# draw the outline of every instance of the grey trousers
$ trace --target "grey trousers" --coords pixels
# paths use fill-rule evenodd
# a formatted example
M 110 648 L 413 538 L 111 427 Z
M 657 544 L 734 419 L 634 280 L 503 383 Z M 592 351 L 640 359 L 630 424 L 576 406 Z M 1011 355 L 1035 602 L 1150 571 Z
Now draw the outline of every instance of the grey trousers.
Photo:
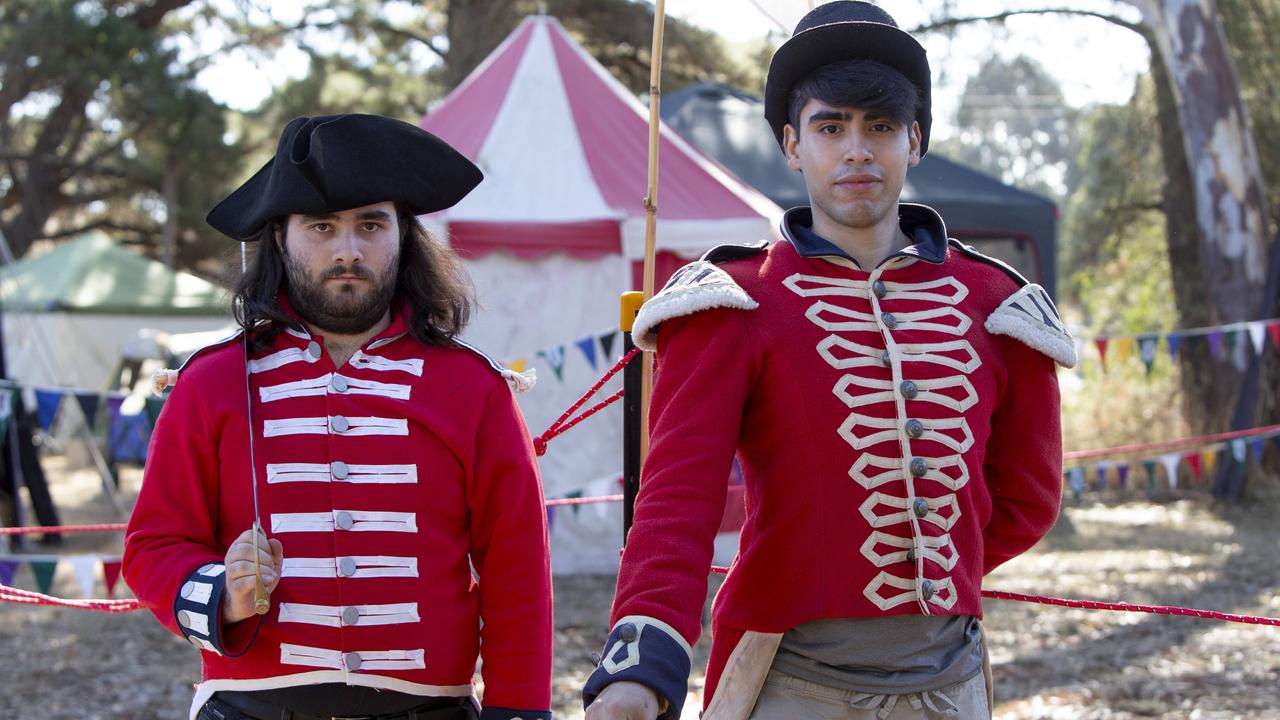
M 800 718 L 819 720 L 989 720 L 991 716 L 984 674 L 980 672 L 968 680 L 938 690 L 898 695 L 877 695 L 833 688 L 789 675 L 775 670 L 770 670 L 750 717 L 754 720 L 789 720 Z

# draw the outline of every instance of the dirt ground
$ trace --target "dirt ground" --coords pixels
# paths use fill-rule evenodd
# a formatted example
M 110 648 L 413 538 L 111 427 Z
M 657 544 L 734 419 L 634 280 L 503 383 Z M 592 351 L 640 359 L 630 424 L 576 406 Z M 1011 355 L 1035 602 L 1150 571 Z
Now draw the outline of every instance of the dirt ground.
M 996 676 L 997 718 L 1004 720 L 1112 720 L 1152 718 L 1199 720 L 1280 719 L 1280 628 L 1187 618 L 1071 609 L 1014 602 L 986 601 L 985 612 Z M 1185 606 L 1280 618 L 1280 547 L 1275 508 L 1239 507 L 1211 510 L 1205 497 L 1194 495 L 1160 502 L 1114 498 L 1067 508 L 1057 530 L 1033 551 L 1003 567 L 986 580 L 988 589 L 1101 600 Z M 112 615 L 77 610 L 0 604 L 0 719 L 184 718 L 200 667 L 194 650 L 142 612 Z M 612 577 L 557 578 L 556 716 L 581 718 L 577 694 L 604 633 L 613 586 Z M 64 523 L 117 521 L 92 472 L 64 472 L 55 456 L 46 463 Z M 59 548 L 28 547 L 28 553 L 119 553 L 119 534 L 70 535 Z M 80 596 L 69 567 L 61 564 L 53 593 L 67 597 Z M 123 474 L 124 500 L 129 504 L 140 480 L 136 470 Z M 700 703 L 701 675 L 694 675 L 687 714 L 693 718 Z M 14 583 L 34 590 L 34 580 L 24 568 Z M 704 636 L 694 667 L 705 664 L 707 640 Z

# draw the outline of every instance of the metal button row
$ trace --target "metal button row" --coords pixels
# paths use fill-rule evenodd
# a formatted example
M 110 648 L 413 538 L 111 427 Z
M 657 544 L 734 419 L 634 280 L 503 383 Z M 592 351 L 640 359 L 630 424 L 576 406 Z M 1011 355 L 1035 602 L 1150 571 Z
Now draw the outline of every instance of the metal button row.
M 306 353 L 314 360 L 318 360 L 322 354 L 322 349 L 320 344 L 317 341 L 313 340 L 308 343 Z
M 331 462 L 331 472 L 333 479 L 342 480 L 348 477 L 350 472 L 349 467 L 345 462 L 340 461 Z
M 347 431 L 349 429 L 350 425 L 349 421 L 343 416 L 336 416 L 331 419 L 330 427 L 331 426 L 332 431 L 340 433 Z
M 340 511 L 335 516 L 335 526 L 341 530 L 350 530 L 354 524 L 354 520 L 351 514 L 345 511 Z
M 345 393 L 348 389 L 348 383 L 345 377 L 341 375 L 334 374 L 331 379 L 330 386 L 333 391 L 340 393 Z

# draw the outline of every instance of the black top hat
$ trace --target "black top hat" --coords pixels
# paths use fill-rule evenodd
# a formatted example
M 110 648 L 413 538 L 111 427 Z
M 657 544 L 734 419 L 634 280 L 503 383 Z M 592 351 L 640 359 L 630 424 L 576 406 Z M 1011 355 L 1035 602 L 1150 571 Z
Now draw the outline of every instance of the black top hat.
M 862 59 L 879 61 L 899 71 L 916 86 L 920 94 L 920 104 L 916 118 L 921 130 L 921 156 L 927 151 L 931 118 L 930 98 L 931 76 L 925 49 L 911 35 L 899 29 L 891 15 L 875 5 L 858 0 L 836 0 L 815 7 L 799 21 L 792 36 L 774 53 L 767 77 L 765 95 L 765 115 L 780 145 L 783 141 L 783 128 L 788 122 L 788 108 L 793 87 L 813 71 L 832 62 Z
M 288 214 L 323 214 L 388 201 L 404 203 L 416 214 L 435 212 L 455 205 L 484 178 L 481 172 L 473 163 L 439 138 L 411 124 L 377 115 L 348 114 L 296 118 L 285 125 L 274 158 L 209 212 L 206 221 L 217 230 L 236 240 L 251 240 L 271 219 Z

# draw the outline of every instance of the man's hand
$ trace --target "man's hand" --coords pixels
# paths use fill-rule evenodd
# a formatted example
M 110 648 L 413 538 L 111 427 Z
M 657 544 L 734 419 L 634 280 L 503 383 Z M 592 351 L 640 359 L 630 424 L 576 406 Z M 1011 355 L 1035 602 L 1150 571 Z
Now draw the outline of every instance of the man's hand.
M 618 681 L 607 686 L 586 709 L 586 720 L 655 720 L 664 710 L 667 703 L 646 685 L 629 681 Z
M 282 568 L 283 556 L 282 544 L 274 538 L 268 540 L 263 533 L 257 533 L 251 528 L 240 535 L 230 546 L 225 558 L 225 590 L 223 596 L 222 618 L 224 627 L 254 616 L 255 554 L 257 555 L 265 591 L 269 595 L 278 584 Z

